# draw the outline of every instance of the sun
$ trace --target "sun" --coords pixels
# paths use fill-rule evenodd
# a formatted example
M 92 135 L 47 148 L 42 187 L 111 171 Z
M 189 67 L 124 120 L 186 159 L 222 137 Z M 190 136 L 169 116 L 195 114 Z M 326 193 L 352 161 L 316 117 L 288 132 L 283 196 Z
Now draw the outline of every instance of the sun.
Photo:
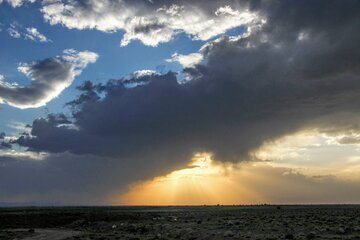
M 176 181 L 190 180 L 190 181 L 194 180 L 194 181 L 203 179 L 204 178 L 218 174 L 222 172 L 221 168 L 214 167 L 213 164 L 212 155 L 207 153 L 199 153 L 194 155 L 194 157 L 188 166 L 188 168 L 175 171 L 166 176 L 169 179 Z

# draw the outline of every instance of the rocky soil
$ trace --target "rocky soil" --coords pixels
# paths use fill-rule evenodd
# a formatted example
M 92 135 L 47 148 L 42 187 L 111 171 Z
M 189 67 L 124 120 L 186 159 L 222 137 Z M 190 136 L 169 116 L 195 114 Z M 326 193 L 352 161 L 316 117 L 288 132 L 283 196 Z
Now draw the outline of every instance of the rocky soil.
M 0 209 L 0 239 L 8 240 L 12 239 L 39 240 L 45 239 L 62 240 L 84 240 L 96 239 L 100 240 L 125 239 L 139 240 L 152 239 L 182 239 L 186 240 L 205 239 L 314 239 L 360 239 L 360 206 L 353 205 L 329 206 L 266 206 L 210 206 L 188 207 L 110 207 L 66 208 L 8 208 Z

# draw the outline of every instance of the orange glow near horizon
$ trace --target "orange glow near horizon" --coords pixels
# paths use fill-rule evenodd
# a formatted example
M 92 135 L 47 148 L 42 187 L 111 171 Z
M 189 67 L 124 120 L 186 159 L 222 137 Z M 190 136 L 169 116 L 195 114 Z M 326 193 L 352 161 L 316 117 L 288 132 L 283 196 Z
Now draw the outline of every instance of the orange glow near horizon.
M 164 176 L 158 177 L 148 181 L 135 183 L 127 193 L 111 197 L 109 203 L 117 205 L 201 205 L 205 204 L 209 205 L 222 204 L 226 205 L 239 204 L 288 204 L 347 203 L 351 204 L 358 203 L 360 198 L 359 191 L 359 181 L 345 179 L 330 175 L 304 175 L 301 171 L 293 168 L 274 166 L 272 162 L 244 162 L 240 164 L 232 165 L 228 165 L 214 161 L 209 154 L 197 154 L 187 168 L 172 172 Z
M 150 181 L 139 183 L 130 188 L 130 191 L 118 198 L 117 203 L 129 205 L 186 205 L 219 204 L 238 204 L 247 203 L 252 199 L 259 199 L 253 193 L 248 190 L 238 182 L 234 182 L 230 175 L 232 171 L 233 166 L 227 166 L 213 161 L 210 154 L 202 153 L 195 155 L 188 167 L 188 168 L 172 172 L 166 176 L 158 177 Z M 243 174 L 251 174 L 245 172 Z
M 333 136 L 321 135 L 315 132 L 308 131 L 289 136 L 267 143 L 255 152 L 258 161 L 245 161 L 234 164 L 228 164 L 214 160 L 212 155 L 208 153 L 196 153 L 187 167 L 147 181 L 133 183 L 127 192 L 120 195 L 113 195 L 108 198 L 110 204 L 131 205 L 175 205 L 256 204 L 270 203 L 274 204 L 281 203 L 285 204 L 308 203 L 358 203 L 360 199 L 360 178 L 358 174 L 360 167 L 359 146 L 342 146 L 337 144 Z

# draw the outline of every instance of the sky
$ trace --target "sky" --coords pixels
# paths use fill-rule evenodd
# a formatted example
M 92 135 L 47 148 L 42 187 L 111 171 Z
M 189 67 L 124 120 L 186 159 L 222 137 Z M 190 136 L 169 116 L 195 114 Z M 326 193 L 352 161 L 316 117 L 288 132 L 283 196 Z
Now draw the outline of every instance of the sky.
M 163 0 L 0 0 L 0 205 L 157 205 L 299 203 L 360 203 L 360 113 L 359 109 L 360 85 L 360 2 L 356 0 L 316 0 L 312 1 L 252 0 L 209 0 L 205 1 Z

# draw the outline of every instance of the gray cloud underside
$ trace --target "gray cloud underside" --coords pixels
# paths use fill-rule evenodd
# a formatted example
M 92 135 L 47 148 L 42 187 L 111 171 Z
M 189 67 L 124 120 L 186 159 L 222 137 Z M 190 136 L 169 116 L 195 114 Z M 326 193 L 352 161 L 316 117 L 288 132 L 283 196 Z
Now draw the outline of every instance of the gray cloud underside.
M 179 164 L 183 164 L 194 151 L 209 151 L 215 153 L 216 159 L 223 161 L 238 161 L 251 159 L 251 152 L 266 142 L 306 128 L 337 128 L 340 121 L 350 123 L 355 120 L 349 118 L 344 120 L 344 116 L 359 115 L 360 78 L 359 74 L 360 64 L 360 33 L 357 26 L 360 21 L 360 1 L 310 1 L 258 1 L 252 2 L 252 9 L 266 16 L 267 22 L 262 29 L 246 37 L 238 38 L 225 37 L 206 45 L 201 51 L 205 58 L 205 63 L 183 70 L 195 78 L 187 84 L 179 84 L 174 73 L 169 73 L 164 75 L 150 74 L 144 80 L 150 84 L 129 89 L 123 86 L 124 78 L 104 85 L 85 84 L 80 88 L 83 94 L 71 103 L 74 112 L 71 118 L 55 116 L 35 120 L 32 125 L 31 136 L 21 136 L 16 142 L 32 151 L 45 151 L 53 153 L 69 152 L 79 155 L 91 155 L 110 158 L 135 169 L 131 172 L 119 170 L 118 174 L 129 176 L 141 172 L 144 167 L 169 165 L 169 170 Z M 94 171 L 91 158 L 88 163 L 89 171 Z M 63 123 L 64 119 L 71 122 L 76 128 Z M 111 174 L 104 174 L 100 177 L 112 178 Z M 132 79 L 135 83 L 139 79 Z
M 0 156 L 0 167 L 8 171 L 1 171 L 0 182 L 1 191 L 0 196 L 1 202 L 22 203 L 31 202 L 31 204 L 74 204 L 78 205 L 87 204 L 101 204 L 114 202 L 113 196 L 125 190 L 127 183 L 162 173 L 167 168 L 157 164 L 158 169 L 152 169 L 150 165 L 138 168 L 132 165 L 112 159 L 87 155 L 82 156 L 65 153 L 52 155 L 45 161 L 36 162 L 17 160 Z M 290 171 L 292 169 L 264 167 L 256 172 L 265 176 L 270 179 L 280 180 L 280 183 L 272 181 L 261 182 L 260 189 L 257 181 L 248 181 L 247 187 L 261 193 L 263 198 L 272 203 L 296 204 L 301 203 L 357 203 L 359 199 L 359 182 L 347 181 L 342 181 L 332 176 L 317 176 L 311 177 Z M 12 179 L 11 184 L 7 179 Z M 123 174 L 129 172 L 134 174 Z M 149 167 L 153 172 L 145 167 Z
M 100 204 L 109 203 L 113 194 L 119 194 L 126 190 L 129 183 L 150 178 L 155 175 L 161 175 L 170 168 L 180 167 L 174 165 L 162 163 L 154 164 L 149 161 L 140 166 L 135 164 L 130 164 L 126 161 L 119 161 L 119 159 L 99 157 L 91 155 L 82 155 L 82 156 L 66 153 L 52 154 L 44 161 L 34 161 L 19 157 L 4 157 L 0 156 L 0 186 L 1 190 L 0 195 L 0 202 L 17 202 L 22 203 L 31 201 L 35 201 L 40 204 L 45 203 L 70 204 Z
M 57 96 L 66 88 L 71 85 L 76 76 L 80 74 L 83 69 L 90 63 L 94 63 L 97 58 L 97 54 L 87 51 L 81 52 L 77 52 L 73 50 L 65 50 L 63 56 L 60 56 L 39 61 L 32 62 L 31 64 L 20 64 L 19 71 L 23 73 L 32 80 L 28 86 L 21 86 L 10 84 L 0 80 L 0 103 L 4 102 L 12 106 L 19 108 L 32 108 L 39 107 L 44 105 Z
M 30 86 L 26 87 L 21 87 L 5 85 L 0 85 L 0 96 L 2 100 L 12 105 L 20 107 L 24 106 L 25 107 L 35 105 L 35 106 L 45 97 L 48 92 L 52 90 L 53 86 L 46 81 L 49 79 L 58 79 L 59 81 L 54 82 L 54 84 L 59 83 L 61 84 L 63 79 L 65 79 L 69 77 L 71 69 L 71 65 L 69 63 L 65 62 L 55 59 L 49 59 L 42 61 L 35 64 L 32 67 L 37 78 L 40 75 L 45 77 L 44 81 L 36 81 L 32 82 Z

